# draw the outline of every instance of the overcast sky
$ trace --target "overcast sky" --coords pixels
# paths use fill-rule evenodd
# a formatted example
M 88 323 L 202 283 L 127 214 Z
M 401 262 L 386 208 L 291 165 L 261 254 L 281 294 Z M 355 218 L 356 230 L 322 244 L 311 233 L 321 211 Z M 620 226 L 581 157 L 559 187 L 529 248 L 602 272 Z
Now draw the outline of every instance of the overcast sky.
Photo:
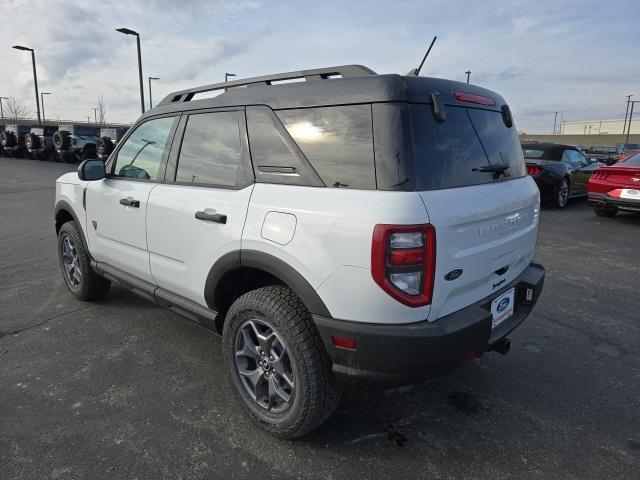
M 108 121 L 133 122 L 140 113 L 135 38 L 115 32 L 115 28 L 128 27 L 141 33 L 145 97 L 148 103 L 147 76 L 162 77 L 152 86 L 154 103 L 173 90 L 224 80 L 224 72 L 236 73 L 241 77 L 348 63 L 365 64 L 379 73 L 406 73 L 418 63 L 433 35 L 438 35 L 437 42 L 421 74 L 464 81 L 464 72 L 470 68 L 472 83 L 498 91 L 510 102 L 519 130 L 537 133 L 551 133 L 555 110 L 564 110 L 564 120 L 592 120 L 624 117 L 626 94 L 636 94 L 640 100 L 640 1 L 505 0 L 352 2 L 348 1 L 219 1 L 215 0 L 75 1 L 1 0 L 4 21 L 0 30 L 0 96 L 13 96 L 36 112 L 30 54 L 9 48 L 18 43 L 35 49 L 40 90 L 53 93 L 45 98 L 47 118 L 86 119 L 100 94 L 104 96 Z

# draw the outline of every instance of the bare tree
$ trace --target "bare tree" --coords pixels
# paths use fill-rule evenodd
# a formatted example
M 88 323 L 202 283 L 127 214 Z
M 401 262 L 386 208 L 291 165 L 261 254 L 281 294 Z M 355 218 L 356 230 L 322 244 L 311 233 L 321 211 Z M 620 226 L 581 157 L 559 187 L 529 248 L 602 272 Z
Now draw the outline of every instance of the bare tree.
M 106 110 L 102 94 L 98 97 L 97 107 L 96 105 L 97 111 L 97 119 L 99 124 L 105 124 L 106 122 Z
M 29 111 L 27 107 L 16 100 L 15 97 L 10 97 L 7 101 L 5 108 L 9 118 L 17 122 L 18 120 L 27 118 Z

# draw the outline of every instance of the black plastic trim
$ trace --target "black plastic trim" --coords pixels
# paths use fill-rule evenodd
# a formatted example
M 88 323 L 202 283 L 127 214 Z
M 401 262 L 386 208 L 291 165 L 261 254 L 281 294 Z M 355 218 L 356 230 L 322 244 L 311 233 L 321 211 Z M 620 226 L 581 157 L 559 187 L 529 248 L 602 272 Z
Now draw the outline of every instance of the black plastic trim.
M 73 218 L 76 223 L 80 226 L 81 236 L 84 248 L 86 252 L 90 252 L 85 236 L 84 231 L 83 225 L 79 220 L 75 212 L 69 203 L 64 200 L 60 200 L 55 204 L 54 215 L 54 226 L 57 222 L 57 218 L 58 214 L 61 210 L 67 211 Z
M 227 273 L 240 268 L 253 268 L 262 270 L 276 277 L 294 291 L 305 305 L 311 314 L 326 316 L 330 316 L 328 309 L 315 290 L 301 274 L 285 262 L 269 254 L 254 250 L 239 250 L 228 253 L 220 258 L 212 267 L 206 281 L 204 294 L 207 304 L 210 308 L 215 309 L 215 294 L 221 280 Z

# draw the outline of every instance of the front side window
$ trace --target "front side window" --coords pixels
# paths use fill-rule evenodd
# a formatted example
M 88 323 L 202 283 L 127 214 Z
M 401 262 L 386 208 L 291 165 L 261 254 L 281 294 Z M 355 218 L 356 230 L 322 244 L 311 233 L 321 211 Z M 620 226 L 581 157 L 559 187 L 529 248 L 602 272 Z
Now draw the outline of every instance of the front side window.
M 113 171 L 114 177 L 148 180 L 161 180 L 160 167 L 169 136 L 175 117 L 164 117 L 147 121 L 139 126 L 127 139 L 118 152 Z
M 234 111 L 197 114 L 189 116 L 186 126 L 178 161 L 176 180 L 178 182 L 226 187 L 234 187 L 244 181 L 244 171 L 240 166 L 242 156 L 238 118 L 238 113 Z

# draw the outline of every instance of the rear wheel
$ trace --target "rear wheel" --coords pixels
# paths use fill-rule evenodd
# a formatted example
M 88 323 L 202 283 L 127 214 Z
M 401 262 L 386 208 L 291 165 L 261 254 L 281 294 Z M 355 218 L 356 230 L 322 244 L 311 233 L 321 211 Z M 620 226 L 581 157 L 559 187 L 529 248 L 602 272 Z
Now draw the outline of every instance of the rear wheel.
M 58 256 L 61 273 L 70 293 L 77 299 L 86 301 L 98 299 L 110 289 L 110 281 L 96 274 L 91 267 L 89 254 L 86 250 L 82 238 L 82 234 L 77 224 L 72 221 L 64 224 L 61 228 L 58 235 Z
M 568 178 L 563 178 L 556 188 L 554 198 L 554 204 L 555 208 L 561 209 L 565 208 L 568 202 L 570 191 L 570 184 Z
M 243 406 L 260 426 L 275 436 L 286 438 L 300 437 L 322 424 L 333 412 L 338 404 L 340 396 L 337 384 L 331 370 L 331 364 L 319 335 L 309 313 L 298 297 L 289 288 L 282 286 L 269 286 L 252 291 L 240 297 L 231 307 L 226 317 L 223 333 L 224 360 L 230 377 L 242 401 Z
M 603 206 L 594 206 L 594 211 L 598 216 L 607 217 L 614 217 L 617 213 L 617 209 L 609 207 Z

